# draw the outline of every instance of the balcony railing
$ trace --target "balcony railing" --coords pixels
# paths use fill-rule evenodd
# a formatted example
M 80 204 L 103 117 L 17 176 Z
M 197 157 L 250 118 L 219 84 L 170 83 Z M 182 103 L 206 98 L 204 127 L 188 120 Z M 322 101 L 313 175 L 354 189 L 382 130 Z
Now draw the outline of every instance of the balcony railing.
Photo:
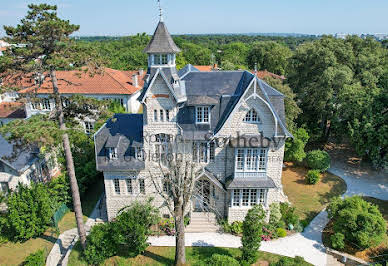
M 235 171 L 234 177 L 237 178 L 264 178 L 266 177 L 266 173 L 264 172 L 239 172 Z

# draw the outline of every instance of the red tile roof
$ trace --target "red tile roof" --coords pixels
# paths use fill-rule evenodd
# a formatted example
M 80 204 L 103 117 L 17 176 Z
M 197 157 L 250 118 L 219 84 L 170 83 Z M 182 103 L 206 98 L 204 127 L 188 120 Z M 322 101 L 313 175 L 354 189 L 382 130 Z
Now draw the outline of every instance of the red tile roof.
M 139 71 L 124 71 L 105 68 L 104 73 L 91 76 L 87 73 L 76 71 L 57 71 L 58 86 L 60 94 L 133 94 L 142 88 L 144 83 L 143 78 L 145 74 L 144 70 L 142 76 L 139 75 Z M 18 82 L 23 89 L 18 92 L 21 93 L 27 93 L 32 92 L 42 94 L 52 93 L 51 79 L 46 79 L 42 86 L 38 88 L 34 85 L 34 79 L 30 78 L 25 78 L 22 82 Z M 132 75 L 138 75 L 138 87 L 133 86 Z
M 19 102 L 4 102 L 0 103 L 0 118 L 26 118 L 26 114 L 24 108 L 24 104 Z
M 286 79 L 284 75 L 280 76 L 271 72 L 270 72 L 266 70 L 262 71 L 257 71 L 257 77 L 261 79 L 265 78 L 266 77 L 270 77 L 278 79 L 284 80 Z M 254 74 L 254 71 L 251 71 L 252 74 Z
M 213 70 L 213 66 L 211 65 L 194 65 L 195 68 L 202 72 L 208 72 Z

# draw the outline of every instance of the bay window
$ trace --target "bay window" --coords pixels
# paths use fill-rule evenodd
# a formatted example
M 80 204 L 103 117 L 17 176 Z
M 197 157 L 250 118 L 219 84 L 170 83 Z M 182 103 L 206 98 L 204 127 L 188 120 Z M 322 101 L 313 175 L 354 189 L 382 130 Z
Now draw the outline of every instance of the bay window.
M 253 206 L 257 204 L 266 205 L 267 199 L 267 194 L 268 190 L 266 189 L 233 189 L 231 193 L 232 193 L 231 198 L 231 206 L 234 207 L 248 207 Z
M 235 166 L 236 172 L 265 172 L 266 168 L 266 159 L 267 149 L 257 148 L 237 148 L 235 154 Z

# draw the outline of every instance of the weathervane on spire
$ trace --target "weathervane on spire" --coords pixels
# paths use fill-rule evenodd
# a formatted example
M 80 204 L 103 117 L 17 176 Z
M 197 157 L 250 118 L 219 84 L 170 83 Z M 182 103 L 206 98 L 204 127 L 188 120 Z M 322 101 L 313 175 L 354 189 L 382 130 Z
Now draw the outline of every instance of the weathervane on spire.
M 160 21 L 162 22 L 163 20 L 163 11 L 161 5 L 160 0 L 158 0 L 159 12 Z

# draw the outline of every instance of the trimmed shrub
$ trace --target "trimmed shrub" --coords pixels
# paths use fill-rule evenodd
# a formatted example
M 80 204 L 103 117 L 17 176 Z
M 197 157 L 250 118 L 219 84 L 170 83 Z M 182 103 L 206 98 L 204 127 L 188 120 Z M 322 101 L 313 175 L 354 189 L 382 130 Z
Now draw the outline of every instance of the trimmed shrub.
M 135 256 L 143 252 L 148 246 L 147 240 L 148 236 L 151 232 L 150 227 L 158 222 L 159 218 L 159 214 L 157 209 L 151 205 L 150 201 L 145 204 L 136 202 L 125 208 L 120 211 L 119 214 L 113 222 L 94 226 L 91 232 L 87 238 L 87 247 L 83 254 L 85 259 L 88 264 L 95 265 L 101 264 L 104 260 L 117 254 L 118 251 L 125 251 L 130 256 Z
M 286 226 L 293 225 L 295 225 L 299 223 L 299 218 L 297 214 L 295 212 L 295 207 L 292 207 L 288 204 L 290 203 L 283 202 L 281 203 L 280 204 L 280 210 L 282 215 L 282 219 L 284 222 Z M 280 225 L 279 227 L 281 227 Z
M 27 257 L 23 263 L 22 265 L 27 266 L 44 266 L 46 258 L 45 257 L 45 251 L 42 249 L 41 249 L 27 256 Z
M 278 237 L 283 237 L 287 236 L 287 231 L 283 228 L 277 228 L 277 232 L 276 230 Z
M 296 258 L 286 257 L 281 257 L 278 262 L 269 264 L 272 266 L 294 266 L 307 265 L 311 265 L 307 263 L 306 263 L 303 257 L 297 256 L 294 257 Z
M 357 246 L 362 250 L 380 244 L 382 241 L 386 232 L 386 223 L 382 215 L 377 206 L 370 203 L 357 196 L 353 196 L 344 199 L 336 198 L 330 203 L 327 210 L 329 217 L 333 222 L 333 230 L 336 236 L 332 237 L 332 245 L 335 246 L 342 247 L 341 242 L 342 236 L 336 233 L 343 234 L 345 243 L 350 243 Z
M 281 221 L 282 215 L 280 211 L 280 207 L 279 203 L 275 202 L 277 203 L 272 203 L 270 206 L 270 211 L 269 224 L 273 226 L 278 226 L 280 219 Z
M 238 266 L 240 265 L 238 261 L 232 257 L 227 255 L 215 254 L 213 254 L 209 260 L 208 258 L 208 265 L 213 266 Z
M 307 163 L 309 168 L 318 170 L 321 172 L 323 172 L 327 170 L 330 166 L 330 162 L 331 160 L 329 155 L 326 151 L 318 150 L 314 150 L 307 153 Z
M 318 170 L 309 170 L 306 177 L 306 182 L 309 184 L 315 184 L 319 182 L 320 178 L 320 171 Z
M 93 227 L 92 228 L 90 233 L 87 237 L 87 246 L 83 253 L 85 259 L 89 265 L 98 265 L 102 263 L 106 259 L 116 254 L 117 250 L 116 243 L 112 240 L 113 232 L 112 227 L 110 222 L 105 224 L 100 224 Z
M 241 240 L 242 244 L 242 260 L 250 264 L 255 263 L 258 257 L 258 250 L 260 246 L 261 241 L 262 229 L 264 222 L 265 213 L 261 205 L 256 205 L 249 210 L 244 220 L 243 225 L 243 235 Z
M 135 202 L 128 207 L 121 210 L 116 218 L 115 222 L 112 223 L 114 233 L 113 234 L 114 242 L 123 250 L 127 251 L 129 256 L 135 256 L 145 251 L 148 246 L 147 240 L 149 235 L 152 233 L 150 228 L 154 224 L 158 223 L 159 219 L 159 214 L 158 209 L 152 206 L 150 201 L 145 204 Z
M 230 225 L 230 229 L 231 233 L 238 235 L 242 233 L 243 233 L 243 222 L 241 221 L 235 221 Z

